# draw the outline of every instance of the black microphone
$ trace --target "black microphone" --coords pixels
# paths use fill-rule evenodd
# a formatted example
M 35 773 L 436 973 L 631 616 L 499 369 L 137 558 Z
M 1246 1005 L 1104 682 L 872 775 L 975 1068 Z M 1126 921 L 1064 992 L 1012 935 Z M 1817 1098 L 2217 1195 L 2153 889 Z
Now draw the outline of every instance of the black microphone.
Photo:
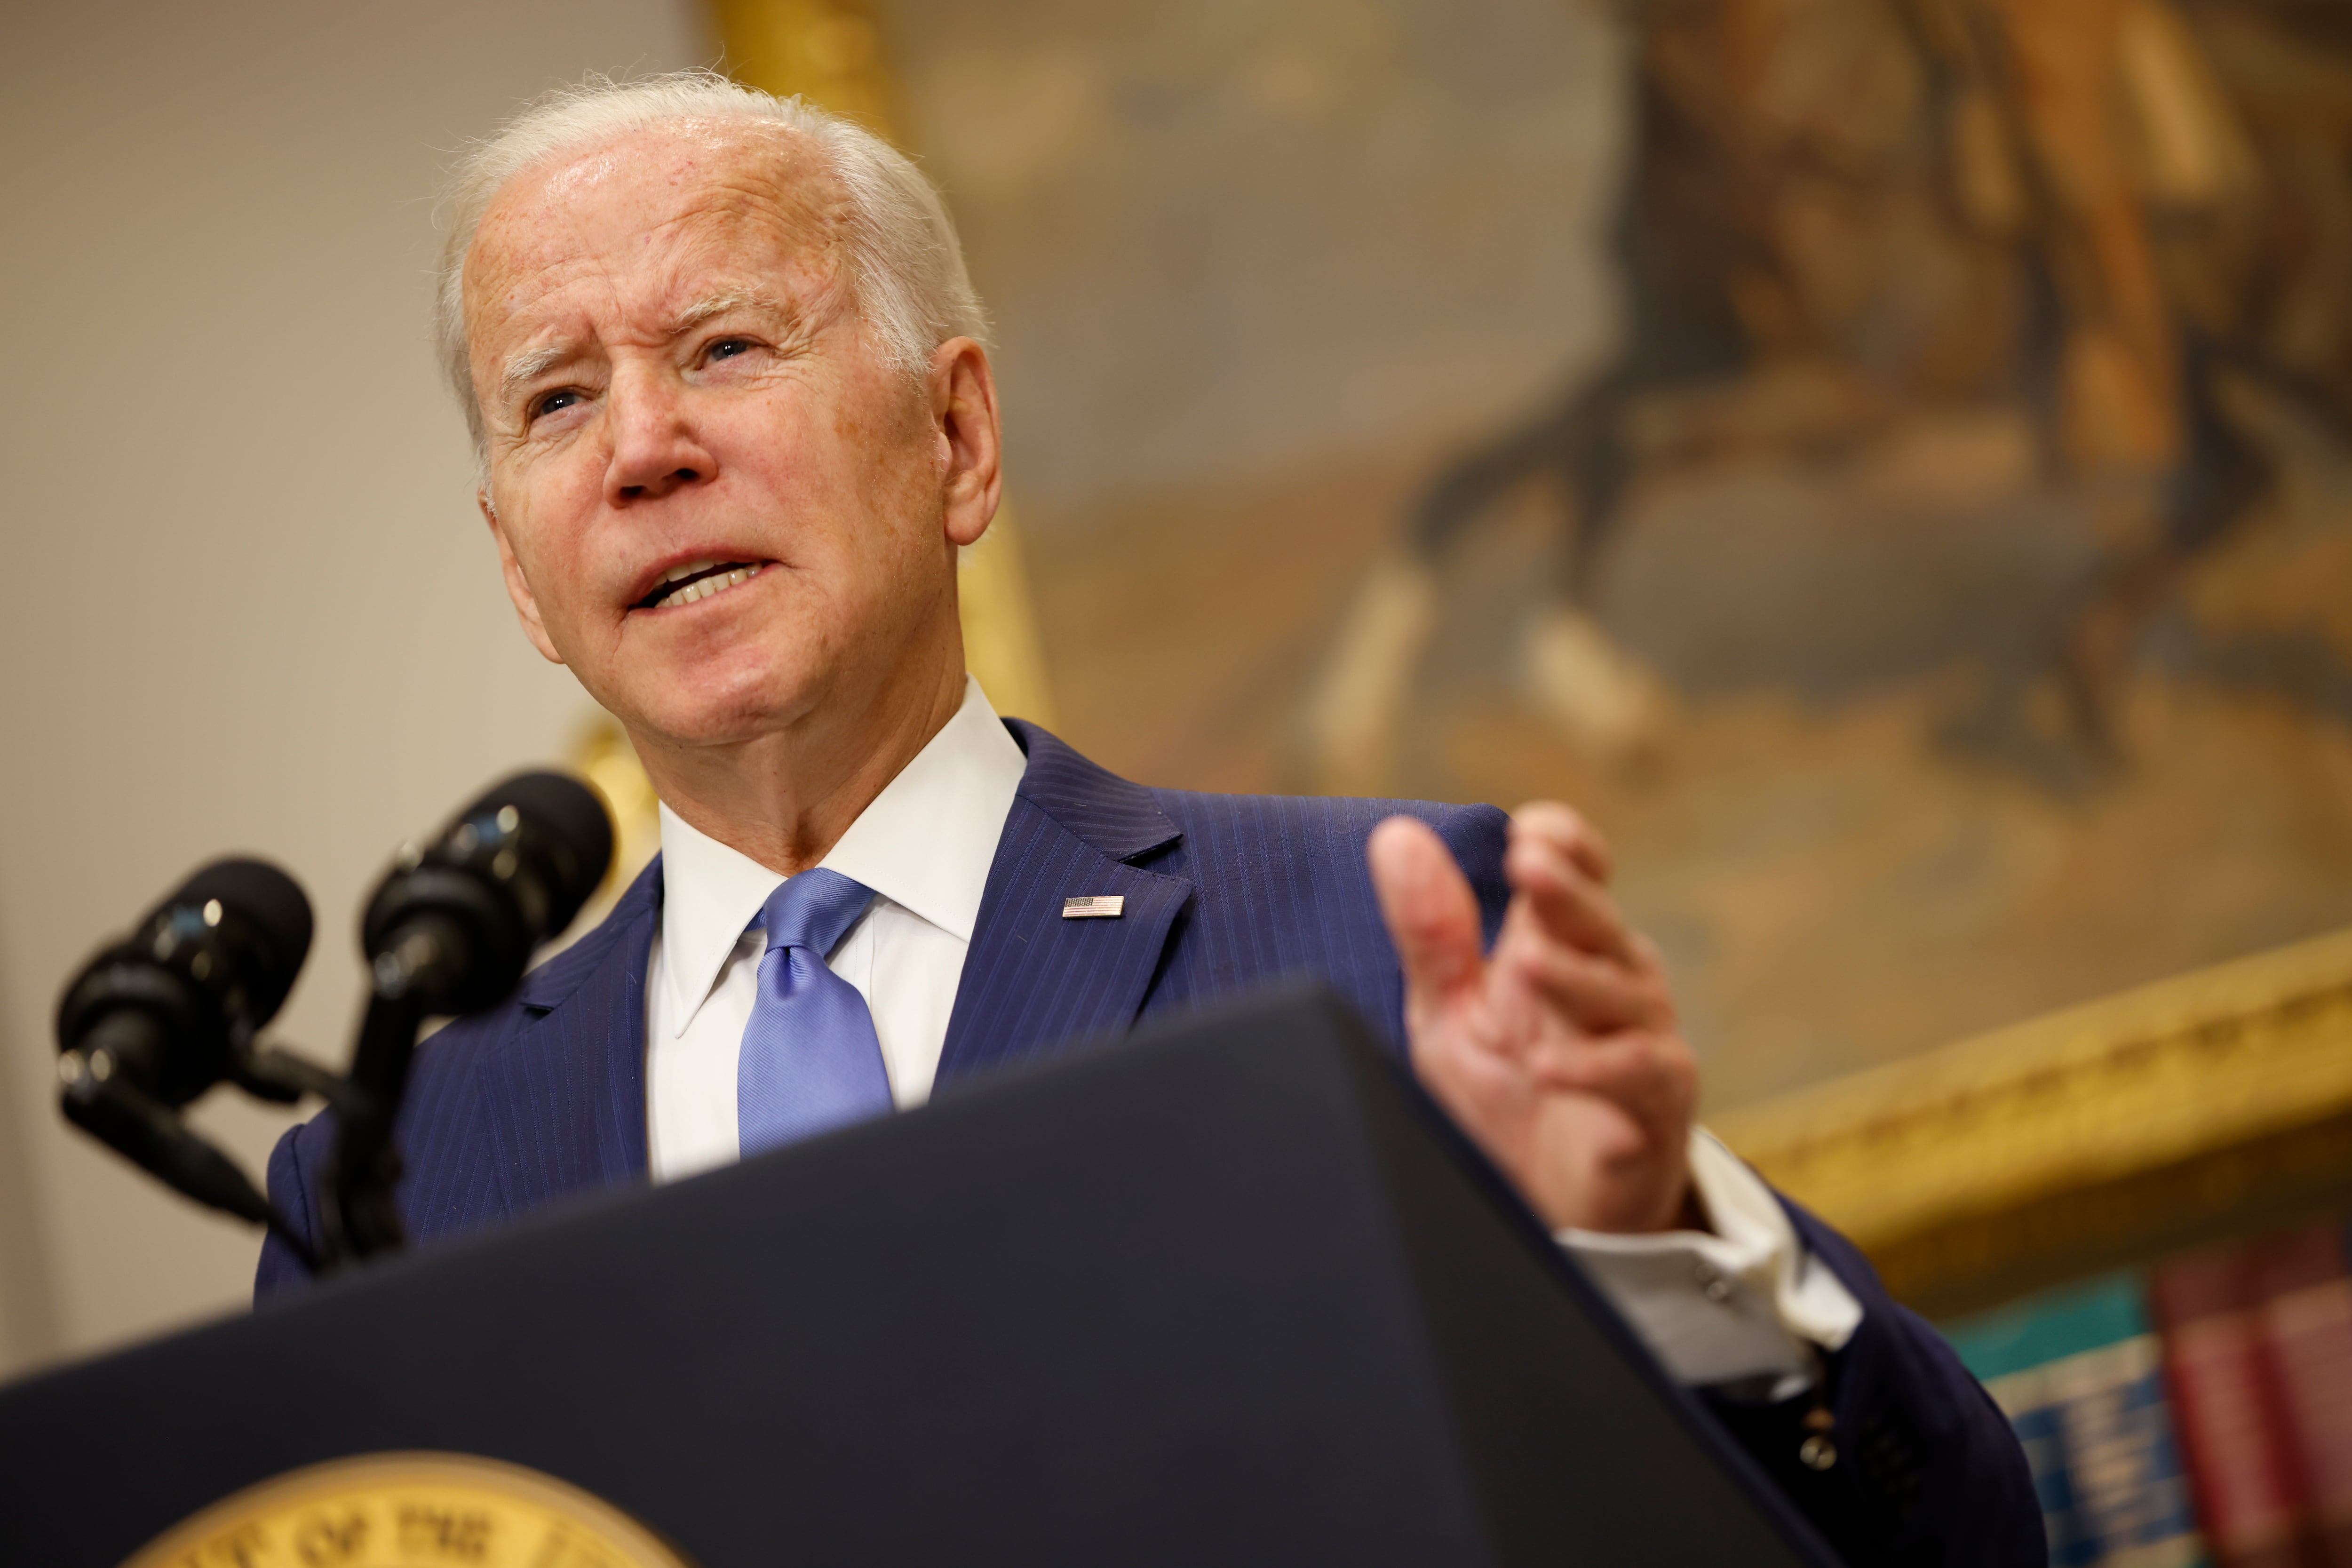
M 94 956 L 68 984 L 60 1000 L 57 1022 L 64 1112 L 69 1120 L 196 1200 L 268 1224 L 272 1219 L 267 1201 L 236 1165 L 184 1126 L 173 1112 L 225 1078 L 289 1101 L 311 1084 L 274 1053 L 256 1052 L 254 1036 L 280 1008 L 306 957 L 314 927 L 309 901 L 286 873 L 257 859 L 225 859 L 202 868 L 143 917 L 130 935 Z
M 533 771 L 507 779 L 464 809 L 427 848 L 407 848 L 372 898 L 362 921 L 362 948 L 372 965 L 378 995 L 412 999 L 423 1013 L 464 1015 L 494 1006 L 514 989 L 536 948 L 565 929 L 600 884 L 610 863 L 614 836 L 603 802 L 589 787 L 562 773 Z
M 340 1138 L 328 1182 L 331 1195 L 321 1218 L 328 1257 L 339 1259 L 394 1250 L 405 1243 L 394 1197 L 401 1165 L 392 1135 L 422 1022 L 433 1015 L 469 1015 L 499 1005 L 519 983 L 535 949 L 567 927 L 606 874 L 614 840 L 602 799 L 575 779 L 539 771 L 509 777 L 464 809 L 428 847 L 408 847 L 367 904 L 361 940 L 373 984 L 339 1110 Z
M 306 958 L 314 926 L 308 899 L 289 876 L 263 861 L 232 858 L 203 867 L 142 919 L 129 937 L 98 953 L 68 984 L 59 1003 L 57 1029 L 61 1051 L 106 1052 L 110 1067 L 166 1107 L 182 1106 L 239 1068 L 238 1056 L 283 1004 Z

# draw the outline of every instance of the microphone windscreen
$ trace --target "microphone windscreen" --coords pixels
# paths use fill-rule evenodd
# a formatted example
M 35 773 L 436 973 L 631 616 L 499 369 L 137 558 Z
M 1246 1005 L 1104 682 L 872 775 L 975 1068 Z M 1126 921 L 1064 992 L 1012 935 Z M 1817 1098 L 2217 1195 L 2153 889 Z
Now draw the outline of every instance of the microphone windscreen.
M 546 938 L 562 931 L 600 885 L 610 864 L 614 840 L 614 829 L 603 800 L 584 784 L 566 774 L 546 770 L 516 774 L 490 790 L 466 816 L 494 815 L 504 806 L 512 805 L 546 839 L 537 847 L 551 902 Z
M 159 906 L 156 913 L 172 907 L 198 907 L 216 899 L 225 910 L 241 917 L 257 941 L 255 966 L 243 976 L 254 1024 L 267 1023 L 283 1003 L 305 961 L 314 931 L 310 904 L 298 883 L 278 868 L 257 859 L 232 857 L 203 866 Z

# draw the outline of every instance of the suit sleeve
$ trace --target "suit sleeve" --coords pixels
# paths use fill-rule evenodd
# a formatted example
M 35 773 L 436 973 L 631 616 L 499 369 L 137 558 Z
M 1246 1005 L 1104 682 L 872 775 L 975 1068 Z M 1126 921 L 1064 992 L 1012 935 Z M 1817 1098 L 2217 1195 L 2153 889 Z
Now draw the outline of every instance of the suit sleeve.
M 322 1118 L 290 1129 L 276 1142 L 267 1166 L 267 1189 L 272 1205 L 301 1237 L 306 1245 L 315 1249 L 320 1242 L 314 1209 L 315 1187 L 304 1152 L 305 1135 L 316 1141 Z M 255 1301 L 304 1289 L 311 1277 L 295 1251 L 275 1230 L 266 1233 L 256 1273 Z
M 1825 1389 L 1837 1458 L 1825 1471 L 1811 1468 L 1799 1460 L 1811 1395 L 1768 1405 L 1708 1394 L 1705 1400 L 1776 1484 L 1805 1513 L 1849 1568 L 2045 1568 L 2048 1550 L 2039 1503 L 2022 1449 L 2007 1418 L 1933 1328 L 1889 1298 L 1866 1260 L 1842 1236 L 1784 1199 L 1807 1249 L 1830 1267 L 1864 1307 L 1861 1324 L 1843 1348 L 1825 1357 Z

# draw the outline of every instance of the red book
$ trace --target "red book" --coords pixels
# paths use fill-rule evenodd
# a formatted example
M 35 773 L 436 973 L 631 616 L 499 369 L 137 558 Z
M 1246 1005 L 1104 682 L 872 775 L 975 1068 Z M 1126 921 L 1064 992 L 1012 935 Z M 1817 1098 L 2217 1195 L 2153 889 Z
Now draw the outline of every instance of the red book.
M 2153 1270 L 2150 1299 L 2164 1342 L 2165 1370 L 2183 1457 L 2206 1541 L 2221 1568 L 2318 1568 L 2304 1537 L 2311 1509 L 2294 1452 L 2293 1423 L 2275 1379 L 2252 1247 L 2237 1246 L 2175 1258 Z
M 2269 1238 L 2254 1247 L 2251 1265 L 2271 1370 L 2290 1428 L 2297 1478 L 2310 1510 L 2309 1525 L 2320 1549 L 2316 1560 L 2333 1568 L 2352 1568 L 2352 1265 L 2347 1265 L 2342 1230 L 2326 1223 Z

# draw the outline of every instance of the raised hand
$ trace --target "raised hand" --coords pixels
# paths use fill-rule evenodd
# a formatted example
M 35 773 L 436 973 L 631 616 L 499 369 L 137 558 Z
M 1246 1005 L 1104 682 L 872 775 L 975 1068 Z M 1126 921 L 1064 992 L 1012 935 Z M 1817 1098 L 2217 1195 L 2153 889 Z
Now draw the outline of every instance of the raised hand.
M 1374 883 L 1405 973 L 1405 1019 L 1414 1068 L 1431 1092 L 1554 1227 L 1639 1233 L 1703 1224 L 1690 1184 L 1686 1151 L 1697 1082 L 1695 1058 L 1680 1036 L 1670 990 L 1654 947 L 1626 925 L 1607 889 L 1611 864 L 1603 840 L 1569 807 L 1547 801 L 1521 807 L 1511 822 L 1504 870 L 1514 892 L 1494 953 L 1482 953 L 1477 905 L 1468 882 L 1436 833 L 1413 818 L 1391 817 L 1374 829 L 1368 849 Z

